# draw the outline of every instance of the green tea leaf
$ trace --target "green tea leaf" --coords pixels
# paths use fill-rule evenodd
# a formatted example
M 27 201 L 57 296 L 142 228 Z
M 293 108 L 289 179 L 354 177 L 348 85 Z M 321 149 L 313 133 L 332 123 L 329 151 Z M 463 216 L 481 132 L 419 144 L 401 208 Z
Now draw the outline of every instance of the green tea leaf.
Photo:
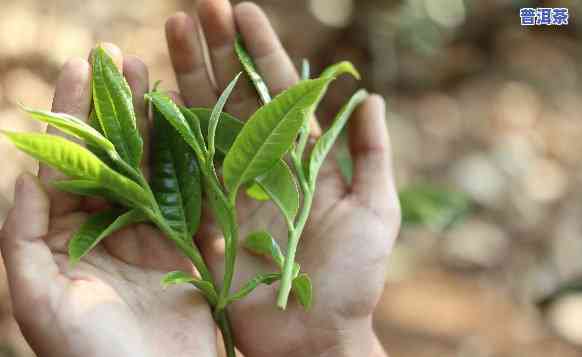
M 97 182 L 89 180 L 60 180 L 51 182 L 52 185 L 61 191 L 81 196 L 100 197 L 106 198 L 109 201 L 121 203 L 129 207 L 129 202 L 112 191 L 108 189 L 101 184 Z
M 208 301 L 211 306 L 215 306 L 218 300 L 218 296 L 216 290 L 210 282 L 196 278 L 186 273 L 179 271 L 175 271 L 166 274 L 162 279 L 162 284 L 164 288 L 173 285 L 185 284 L 188 283 L 193 285 L 198 288 Z
M 333 65 L 327 68 L 320 76 L 320 78 L 334 78 L 339 76 L 343 74 L 349 74 L 359 80 L 362 78 L 359 73 L 352 63 L 344 61 Z
M 112 157 L 119 157 L 119 155 L 116 151 L 112 156 L 112 152 L 105 151 L 102 147 L 86 142 L 85 147 L 90 151 L 98 157 L 102 161 L 108 166 L 114 168 L 118 165 L 113 161 Z M 90 113 L 88 120 L 88 124 L 94 129 L 102 135 L 103 133 L 98 119 L 97 119 L 94 109 Z
M 239 73 L 230 83 L 222 93 L 213 109 L 208 126 L 208 136 L 207 138 L 209 154 L 209 161 L 213 160 L 215 152 L 215 142 L 216 130 L 220 119 L 225 105 L 236 84 L 242 73 Z
M 88 219 L 73 236 L 68 245 L 69 257 L 71 264 L 76 264 L 80 259 L 91 251 L 94 247 L 98 245 L 100 241 L 114 233 L 132 224 L 146 221 L 147 219 L 141 211 L 133 209 L 121 215 L 116 211 L 106 211 L 97 213 L 89 217 Z
M 247 194 L 256 200 L 265 201 L 272 199 L 291 219 L 295 216 L 299 202 L 299 197 L 296 180 L 285 162 L 281 160 L 270 170 L 256 179 L 256 182 L 247 189 Z M 234 117 L 226 113 L 222 113 L 216 133 L 216 146 L 218 150 L 224 153 L 228 153 L 233 143 L 243 127 L 243 123 Z M 192 108 L 189 110 L 196 114 L 202 124 L 203 128 L 208 121 L 211 114 L 210 110 L 203 108 Z
M 307 310 L 311 309 L 312 303 L 312 284 L 310 279 L 308 275 L 304 273 L 302 273 L 293 280 L 292 289 L 293 292 L 302 306 Z
M 215 145 L 217 150 L 225 154 L 229 151 L 236 138 L 242 129 L 244 124 L 243 122 L 231 115 L 225 112 L 221 112 L 215 136 Z M 208 129 L 212 112 L 210 109 L 204 108 L 189 108 L 187 109 L 199 119 L 202 130 L 202 135 L 207 136 L 208 134 Z
M 288 166 L 284 161 L 281 160 L 276 163 L 274 167 L 266 173 L 256 178 L 256 182 L 261 188 L 273 201 L 279 208 L 289 222 L 293 221 L 298 211 L 300 202 L 299 190 L 298 185 L 293 174 Z
M 233 231 L 231 215 L 235 211 L 226 200 L 223 194 L 219 190 L 221 189 L 217 187 L 208 183 L 205 187 L 208 198 L 209 203 L 215 218 L 218 224 L 222 231 L 225 235 L 229 235 Z M 230 236 L 224 238 L 231 238 Z
M 113 62 L 111 58 L 102 47 L 97 47 L 92 54 L 92 89 L 94 109 L 104 134 L 114 145 L 122 159 L 135 168 L 139 168 L 143 150 L 143 142 L 136 125 L 136 118 L 133 106 L 131 90 L 125 79 Z
M 46 111 L 35 110 L 24 107 L 21 107 L 34 118 L 39 121 L 44 122 L 60 130 L 77 138 L 84 140 L 86 143 L 100 148 L 107 152 L 116 154 L 114 145 L 98 131 L 90 125 L 82 120 L 64 113 L 54 113 Z
M 195 133 L 179 108 L 168 96 L 160 92 L 152 92 L 145 95 L 145 96 L 172 126 L 176 129 L 183 139 L 195 152 L 199 161 L 204 160 L 205 156 L 205 152 L 198 141 Z
M 256 183 L 254 183 L 249 186 L 246 191 L 246 194 L 253 199 L 259 201 L 270 201 L 271 197 Z
M 280 160 L 293 144 L 298 133 L 305 122 L 311 116 L 324 94 L 332 78 L 325 78 L 315 80 L 303 81 L 287 90 L 253 114 L 235 140 L 223 163 L 223 173 L 225 185 L 233 197 L 236 193 L 240 186 L 267 172 Z
M 351 155 L 348 147 L 346 138 L 345 137 L 338 143 L 340 144 L 335 156 L 337 164 L 342 176 L 348 184 L 351 184 L 353 175 L 353 164 Z
M 22 151 L 75 179 L 81 179 L 97 182 L 128 201 L 140 207 L 151 207 L 151 201 L 146 192 L 138 185 L 126 177 L 114 171 L 97 158 L 94 154 L 85 148 L 64 138 L 46 134 L 32 133 L 3 132 L 7 137 Z
M 81 226 L 71 239 L 68 244 L 69 259 L 71 264 L 75 264 L 95 246 L 97 245 L 98 239 L 107 228 L 116 220 L 119 215 L 119 212 L 111 211 L 103 211 L 95 214 L 89 217 Z
M 253 291 L 261 284 L 270 285 L 272 284 L 281 278 L 281 273 L 270 273 L 268 274 L 260 274 L 256 276 L 252 279 L 247 282 L 239 291 L 231 295 L 228 299 L 227 304 L 236 301 L 240 300 L 249 295 Z
M 155 136 L 152 153 L 152 179 L 151 186 L 163 216 L 173 229 L 182 234 L 184 238 L 189 240 L 197 230 L 200 222 L 202 194 L 200 169 L 193 152 L 187 144 L 181 139 L 180 135 L 169 122 L 164 119 L 158 110 L 154 109 L 154 130 Z
M 434 185 L 426 184 L 414 184 L 403 189 L 399 192 L 399 196 L 402 212 L 402 216 L 403 224 L 408 226 L 419 225 L 425 226 L 437 231 L 440 231 L 459 221 L 468 214 L 470 207 L 470 200 L 466 194 L 460 192 L 450 191 Z
M 260 75 L 252 58 L 248 53 L 248 52 L 241 37 L 237 36 L 235 43 L 235 50 L 239 59 L 239 60 L 254 86 L 262 101 L 265 105 L 271 101 L 271 98 L 268 87 Z
M 201 125 L 200 120 L 196 114 L 187 108 L 183 107 L 179 107 L 179 108 L 191 129 L 194 134 L 198 144 L 203 151 L 205 151 L 207 146 L 203 134 Z M 204 125 L 207 129 L 208 124 Z
M 299 274 L 301 270 L 301 269 L 300 265 L 296 262 L 295 261 L 293 265 L 292 276 L 294 280 Z
M 325 159 L 342 130 L 356 108 L 360 104 L 369 96 L 366 90 L 360 90 L 355 93 L 338 114 L 330 128 L 325 132 L 323 136 L 318 139 L 313 150 L 312 151 L 309 162 L 309 170 L 308 175 L 311 187 L 315 188 L 318 173 Z
M 177 285 L 189 283 L 198 279 L 187 273 L 180 271 L 173 271 L 164 275 L 161 282 L 163 287 L 166 288 L 172 285 Z
M 272 237 L 270 233 L 265 231 L 261 231 L 252 233 L 248 236 L 244 242 L 244 247 L 250 251 L 255 254 L 267 256 L 272 258 L 279 267 L 283 267 L 284 261 L 284 257 L 276 240 Z

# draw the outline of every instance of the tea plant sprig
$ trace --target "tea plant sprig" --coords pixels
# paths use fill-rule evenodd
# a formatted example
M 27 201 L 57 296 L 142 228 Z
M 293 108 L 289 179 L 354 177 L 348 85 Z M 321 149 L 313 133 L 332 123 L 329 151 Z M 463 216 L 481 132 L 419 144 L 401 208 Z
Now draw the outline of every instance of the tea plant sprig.
M 186 281 L 198 288 L 213 307 L 217 302 L 217 289 L 209 270 L 192 238 L 200 224 L 202 189 L 200 170 L 206 161 L 198 161 L 176 130 L 156 113 L 154 120 L 156 138 L 153 150 L 151 183 L 148 182 L 141 168 L 143 152 L 143 141 L 137 128 L 131 91 L 125 79 L 103 48 L 97 47 L 92 54 L 92 102 L 93 110 L 87 122 L 69 115 L 23 108 L 32 118 L 46 123 L 84 142 L 83 146 L 61 137 L 46 134 L 3 132 L 18 148 L 39 160 L 66 174 L 69 179 L 52 182 L 57 189 L 79 195 L 103 197 L 113 204 L 113 208 L 91 215 L 69 241 L 68 248 L 71 264 L 75 264 L 109 235 L 131 224 L 149 221 L 156 225 L 196 267 L 201 277 L 186 279 L 173 272 L 164 279 L 164 284 Z M 223 333 L 228 356 L 234 356 L 234 344 L 226 312 L 215 316 Z
M 164 208 L 160 193 L 155 186 L 153 191 L 140 168 L 143 150 L 143 141 L 137 129 L 130 88 L 112 60 L 101 47 L 97 47 L 91 56 L 93 75 L 92 79 L 93 109 L 89 123 L 66 114 L 34 110 L 22 107 L 35 119 L 44 122 L 84 142 L 86 147 L 60 137 L 46 134 L 4 132 L 6 136 L 19 148 L 39 160 L 65 173 L 71 179 L 52 182 L 58 189 L 80 195 L 104 197 L 121 205 L 108 212 L 102 212 L 91 216 L 69 242 L 70 263 L 76 263 L 104 238 L 110 234 L 130 224 L 146 220 L 152 221 L 166 234 L 195 265 L 204 280 L 211 281 L 211 276 L 196 246 L 192 244 L 189 235 L 197 230 L 201 200 L 192 199 L 193 215 L 181 217 L 190 229 L 181 231 L 176 229 Z M 190 181 L 182 184 L 196 188 L 196 181 Z
M 317 101 L 310 111 L 303 111 L 302 125 L 297 127 L 293 134 L 293 141 L 281 157 L 288 155 L 294 170 L 296 177 L 287 169 L 275 169 L 269 172 L 269 178 L 274 182 L 278 182 L 279 191 L 292 191 L 280 189 L 284 187 L 299 186 L 301 198 L 301 207 L 283 204 L 277 195 L 261 185 L 261 180 L 258 184 L 262 191 L 258 191 L 256 187 L 252 186 L 248 193 L 256 199 L 264 199 L 264 195 L 272 199 L 286 219 L 288 234 L 287 254 L 283 257 L 278 246 L 275 250 L 276 241 L 265 232 L 247 238 L 246 246 L 255 252 L 270 255 L 279 266 L 282 274 L 277 300 L 277 305 L 282 309 L 286 308 L 289 294 L 293 287 L 300 302 L 308 309 L 311 305 L 312 286 L 308 275 L 300 273 L 300 269 L 295 260 L 296 253 L 300 238 L 310 213 L 316 187 L 317 177 L 321 166 L 347 121 L 357 106 L 365 100 L 368 95 L 365 90 L 360 90 L 352 97 L 340 112 L 329 129 L 316 143 L 309 157 L 304 160 L 304 155 L 309 135 L 309 121 L 321 97 Z M 240 38 L 238 38 L 235 47 L 238 57 L 266 107 L 271 105 L 271 96 L 263 80 Z M 342 62 L 326 69 L 318 79 L 310 80 L 310 67 L 308 61 L 303 61 L 302 71 L 302 82 L 296 86 L 313 81 L 320 81 L 325 83 L 325 88 L 321 93 L 322 97 L 330 82 L 342 73 L 347 73 L 359 79 L 360 75 L 350 62 Z M 247 129 L 247 125 L 242 129 L 250 132 L 253 128 Z M 285 91 L 279 96 L 285 96 Z M 228 163 L 225 159 L 225 168 Z M 280 165 L 275 167 L 285 167 Z
M 214 311 L 214 316 L 223 334 L 227 355 L 234 357 L 234 343 L 226 309 L 229 304 L 245 297 L 259 285 L 280 282 L 276 305 L 285 309 L 290 292 L 294 293 L 300 303 L 307 309 L 311 307 L 313 286 L 309 277 L 295 261 L 296 252 L 311 209 L 320 168 L 353 111 L 368 95 L 365 90 L 357 91 L 340 111 L 329 129 L 319 138 L 310 152 L 306 155 L 310 120 L 332 81 L 344 73 L 359 78 L 359 74 L 350 62 L 342 62 L 328 68 L 318 78 L 310 79 L 309 62 L 303 61 L 302 81 L 273 98 L 239 38 L 234 47 L 243 66 L 264 104 L 245 123 L 222 111 L 241 74 L 228 85 L 213 108 L 187 108 L 176 105 L 169 96 L 155 89 L 144 96 L 151 105 L 155 135 L 149 183 L 141 167 L 143 156 L 143 140 L 137 128 L 131 90 L 123 76 L 103 48 L 97 47 L 91 57 L 93 75 L 91 80 L 93 109 L 87 122 L 69 115 L 23 108 L 32 118 L 46 123 L 83 142 L 85 147 L 64 138 L 46 134 L 3 132 L 19 149 L 65 174 L 70 178 L 51 182 L 60 190 L 78 195 L 103 197 L 113 204 L 111 209 L 92 214 L 72 237 L 68 246 L 71 264 L 75 264 L 109 235 L 129 225 L 142 222 L 152 222 L 189 259 L 199 272 L 200 278 L 179 271 L 167 273 L 162 285 L 191 284 L 201 292 Z M 239 239 L 239 228 L 236 211 L 237 201 L 241 190 L 256 200 L 273 200 L 287 223 L 288 242 L 287 251 L 283 252 L 269 231 L 252 232 L 243 242 L 246 249 L 272 259 L 280 271 L 261 273 L 252 278 L 237 291 L 231 292 Z M 203 196 L 205 196 L 225 239 L 225 267 L 222 283 L 216 284 L 193 238 L 200 225 Z M 402 196 L 404 208 L 410 202 L 409 216 L 423 220 L 432 219 L 443 204 L 442 195 L 429 191 L 419 195 L 414 191 Z M 425 204 L 425 193 L 430 193 L 431 205 Z M 222 181 L 218 175 L 217 165 L 221 165 Z M 448 210 L 448 218 L 459 210 Z

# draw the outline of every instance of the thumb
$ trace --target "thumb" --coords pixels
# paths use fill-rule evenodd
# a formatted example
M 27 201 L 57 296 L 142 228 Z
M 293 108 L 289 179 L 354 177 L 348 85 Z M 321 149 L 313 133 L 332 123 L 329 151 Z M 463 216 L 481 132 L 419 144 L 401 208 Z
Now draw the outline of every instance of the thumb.
M 0 247 L 6 270 L 14 307 L 15 315 L 21 314 L 35 304 L 43 302 L 47 296 L 50 284 L 58 274 L 58 269 L 54 261 L 52 253 L 42 238 L 47 234 L 49 225 L 49 198 L 36 177 L 29 174 L 22 174 L 17 181 L 15 191 L 15 203 L 8 216 L 1 234 Z

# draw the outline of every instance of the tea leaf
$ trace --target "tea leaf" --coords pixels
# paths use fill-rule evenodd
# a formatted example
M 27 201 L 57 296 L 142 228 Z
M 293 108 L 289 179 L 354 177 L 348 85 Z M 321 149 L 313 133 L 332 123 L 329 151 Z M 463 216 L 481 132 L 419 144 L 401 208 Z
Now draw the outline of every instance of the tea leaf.
M 209 203 L 215 218 L 222 231 L 226 235 L 230 235 L 233 230 L 231 216 L 231 214 L 235 214 L 234 209 L 230 205 L 225 199 L 224 195 L 220 193 L 220 188 L 213 185 L 205 185 L 206 190 L 207 189 L 206 193 L 208 196 Z M 227 238 L 232 238 L 228 236 Z
M 154 130 L 155 136 L 152 154 L 152 175 L 151 186 L 163 216 L 173 229 L 182 234 L 184 238 L 189 240 L 197 230 L 200 222 L 202 194 L 200 169 L 193 151 L 181 138 L 179 134 L 170 123 L 163 118 L 159 111 L 154 109 Z
M 279 208 L 289 222 L 293 221 L 299 209 L 300 198 L 298 185 L 293 174 L 288 166 L 285 162 L 280 160 L 275 165 L 275 166 L 266 173 L 256 178 L 256 182 L 269 197 L 271 197 L 274 202 Z
M 254 183 L 249 186 L 246 191 L 247 195 L 255 200 L 260 201 L 270 201 L 271 197 L 256 183 Z
M 236 301 L 240 300 L 249 295 L 253 291 L 261 284 L 270 285 L 272 284 L 281 278 L 281 273 L 270 273 L 268 274 L 260 274 L 256 276 L 252 279 L 247 282 L 239 291 L 231 295 L 228 299 L 227 304 Z
M 106 211 L 97 213 L 89 217 L 88 219 L 73 236 L 68 245 L 69 257 L 71 264 L 76 264 L 80 259 L 91 251 L 100 241 L 114 233 L 132 224 L 148 220 L 141 211 L 133 209 L 121 215 L 115 211 Z
M 265 231 L 260 231 L 252 233 L 248 236 L 244 242 L 244 247 L 250 251 L 255 254 L 261 255 L 265 255 L 272 258 L 279 267 L 282 267 L 284 263 L 284 257 L 276 240 L 272 237 L 270 233 Z
M 95 130 L 92 126 L 80 119 L 64 113 L 54 113 L 46 111 L 35 110 L 24 107 L 21 107 L 34 118 L 39 121 L 44 122 L 66 133 L 83 140 L 88 144 L 98 147 L 117 156 L 114 145 L 102 135 L 99 131 Z
M 68 245 L 69 259 L 71 264 L 75 264 L 98 243 L 98 239 L 102 234 L 116 219 L 119 215 L 119 213 L 114 211 L 103 211 L 95 214 L 91 216 L 83 223 L 79 229 L 73 236 Z
M 346 183 L 351 184 L 353 175 L 353 164 L 351 155 L 348 147 L 345 136 L 342 141 L 341 139 L 340 145 L 335 155 L 336 162 L 342 176 L 345 179 Z M 340 135 L 340 139 L 342 138 Z
M 264 201 L 272 199 L 277 204 L 281 207 L 285 207 L 284 211 L 289 213 L 287 217 L 292 217 L 296 214 L 299 198 L 297 190 L 296 182 L 293 175 L 284 161 L 280 161 L 268 172 L 256 179 L 256 183 L 250 186 L 247 192 L 252 198 Z M 234 117 L 226 113 L 222 113 L 216 133 L 216 147 L 220 152 L 227 153 L 238 135 L 242 129 L 243 123 Z M 204 128 L 205 123 L 209 122 L 210 110 L 203 108 L 191 108 L 190 110 L 197 115 Z
M 341 110 L 338 114 L 330 128 L 325 132 L 323 136 L 318 139 L 313 150 L 312 151 L 309 162 L 309 170 L 308 174 L 310 182 L 310 186 L 314 189 L 316 182 L 318 173 L 325 159 L 342 130 L 356 108 L 360 104 L 368 97 L 368 93 L 364 90 L 358 90 Z
M 294 280 L 299 274 L 301 270 L 301 268 L 299 264 L 295 262 L 294 261 L 292 272 L 292 276 Z
M 224 182 L 231 195 L 235 195 L 240 186 L 267 172 L 280 160 L 293 144 L 298 133 L 304 123 L 311 115 L 320 101 L 332 79 L 325 78 L 315 80 L 303 81 L 287 90 L 253 114 L 235 140 L 224 161 L 223 168 Z
M 265 105 L 271 101 L 271 97 L 267 86 L 259 73 L 253 60 L 251 56 L 249 55 L 247 50 L 241 37 L 237 36 L 235 43 L 235 50 L 239 59 L 239 60 L 254 86 L 262 101 Z
M 51 182 L 53 186 L 62 191 L 81 196 L 100 197 L 106 198 L 108 200 L 114 202 L 118 202 L 128 206 L 131 204 L 126 200 L 97 182 L 89 180 L 60 180 Z
M 136 125 L 136 118 L 133 107 L 131 90 L 124 77 L 119 71 L 111 58 L 102 47 L 97 47 L 92 53 L 92 89 L 94 109 L 104 134 L 115 146 L 122 159 L 135 168 L 139 168 L 143 150 L 143 142 Z
M 349 74 L 359 80 L 362 78 L 359 73 L 352 63 L 347 61 L 342 62 L 338 63 L 328 67 L 320 76 L 320 78 L 334 78 L 339 76 L 343 74 Z
M 105 150 L 99 146 L 94 145 L 90 143 L 86 142 L 85 144 L 86 148 L 98 157 L 99 159 L 112 168 L 117 167 L 117 164 L 113 161 L 112 157 L 119 156 L 116 150 L 113 156 Z M 97 118 L 94 109 L 89 113 L 88 123 L 91 127 L 102 135 L 103 133 L 101 127 Z
M 179 107 L 180 110 L 187 122 L 195 136 L 197 142 L 202 151 L 206 151 L 206 144 L 202 130 L 201 126 L 200 119 L 196 114 L 192 112 L 187 108 L 183 107 Z M 207 129 L 208 124 L 204 125 Z
M 207 138 L 209 154 L 209 161 L 213 160 L 215 152 L 215 140 L 216 130 L 221 116 L 220 115 L 223 111 L 225 105 L 237 82 L 239 78 L 242 73 L 239 73 L 230 83 L 222 93 L 212 111 L 208 126 L 208 134 Z
M 226 235 L 230 235 L 232 231 L 231 220 L 231 208 L 229 204 L 225 199 L 220 187 L 213 184 L 211 179 L 205 178 L 206 182 L 204 186 L 207 190 L 206 193 L 208 197 L 210 206 L 216 220 L 221 229 Z M 217 129 L 215 136 L 215 145 L 217 149 L 221 151 L 229 147 L 234 139 L 231 137 L 232 131 L 238 132 L 238 128 L 242 127 L 242 123 L 237 119 L 226 113 L 222 112 L 219 119 Z M 209 109 L 203 108 L 194 108 L 192 109 L 182 108 L 185 118 L 189 121 L 196 132 L 200 132 L 209 127 L 210 119 L 212 113 Z M 203 133 L 198 133 L 201 143 L 200 145 L 204 145 Z
M 204 160 L 205 152 L 198 141 L 190 125 L 177 105 L 166 95 L 160 92 L 152 92 L 145 95 L 146 99 L 150 100 L 154 106 L 163 116 L 179 133 L 183 139 L 195 152 L 199 160 Z
M 208 301 L 211 306 L 215 306 L 218 300 L 218 296 L 215 289 L 211 283 L 207 281 L 196 278 L 186 273 L 179 271 L 175 271 L 166 274 L 162 279 L 162 284 L 164 288 L 169 287 L 167 286 L 189 283 L 193 285 L 198 288 Z
M 151 207 L 150 198 L 142 188 L 126 177 L 114 171 L 97 158 L 94 154 L 85 148 L 64 138 L 46 134 L 32 133 L 3 132 L 7 137 L 21 150 L 41 161 L 71 177 L 97 182 L 132 203 L 141 207 Z
M 306 310 L 310 309 L 312 305 L 312 285 L 311 280 L 307 274 L 304 273 L 297 276 L 293 281 L 292 290 L 300 303 Z
M 225 154 L 229 151 L 235 139 L 242 129 L 244 123 L 233 116 L 225 112 L 221 112 L 215 136 L 215 145 L 217 150 Z M 199 119 L 202 130 L 202 135 L 207 136 L 208 134 L 208 128 L 212 111 L 206 108 L 189 108 L 187 109 Z

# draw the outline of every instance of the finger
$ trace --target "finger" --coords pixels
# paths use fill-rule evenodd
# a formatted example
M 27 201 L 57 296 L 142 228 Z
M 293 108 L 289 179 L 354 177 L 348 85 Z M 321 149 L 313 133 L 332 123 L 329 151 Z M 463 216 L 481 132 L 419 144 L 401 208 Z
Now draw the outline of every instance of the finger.
M 243 70 L 241 65 L 238 60 L 234 48 L 234 43 L 236 36 L 236 30 L 233 13 L 233 8 L 228 0 L 201 0 L 197 8 L 212 64 L 213 73 L 217 83 L 218 92 L 222 92 L 234 77 Z M 240 81 L 237 85 L 236 89 L 230 97 L 226 107 L 226 111 L 242 119 L 248 118 L 258 107 L 258 98 L 256 93 L 248 81 Z
M 166 35 L 169 52 L 179 88 L 185 101 L 188 106 L 210 107 L 217 101 L 216 90 L 210 78 L 204 58 L 203 42 L 199 40 L 197 34 L 200 25 L 196 16 L 194 19 L 184 13 L 180 12 L 169 18 L 166 23 Z
M 0 246 L 6 270 L 16 317 L 21 322 L 29 317 L 34 318 L 25 312 L 33 305 L 39 305 L 48 298 L 51 286 L 59 272 L 51 252 L 43 238 L 48 232 L 49 221 L 50 201 L 48 196 L 37 179 L 29 174 L 23 174 L 17 181 L 15 192 L 15 202 L 2 231 Z
M 393 174 L 390 147 L 390 142 L 385 120 L 385 101 L 381 96 L 372 95 L 358 108 L 349 124 L 349 136 L 350 152 L 353 159 L 354 171 L 351 188 L 352 194 L 362 203 L 375 210 L 389 210 L 393 208 L 386 203 L 397 202 Z
M 116 45 L 112 43 L 104 42 L 97 45 L 103 48 L 111 58 L 114 63 L 118 69 L 118 70 L 122 71 L 123 67 L 123 57 L 121 49 Z
M 148 119 L 148 114 L 144 96 L 149 91 L 149 75 L 147 67 L 140 59 L 134 56 L 130 56 L 123 59 L 123 73 L 131 89 L 134 108 L 136 116 L 136 123 L 144 143 L 143 148 L 142 169 L 146 174 L 147 178 L 149 168 L 147 163 L 149 163 L 149 143 L 150 123 Z
M 278 94 L 299 81 L 299 75 L 294 65 L 280 42 L 278 37 L 265 14 L 259 6 L 253 3 L 248 2 L 244 2 L 237 5 L 234 9 L 236 23 L 248 50 L 264 79 L 269 85 L 270 91 L 274 94 Z
M 57 81 L 52 108 L 52 112 L 60 112 L 69 114 L 85 121 L 89 114 L 91 100 L 90 85 L 90 68 L 89 64 L 86 60 L 78 58 L 73 58 L 64 65 Z M 51 214 L 56 215 L 68 212 L 78 207 L 80 201 L 79 197 L 59 191 L 47 183 L 47 192 L 51 200 Z M 63 174 L 52 168 L 41 163 L 39 167 L 39 176 L 42 182 L 48 183 L 53 180 L 63 178 Z M 64 134 L 53 127 L 49 126 L 47 132 L 54 135 L 65 136 Z
M 277 35 L 264 12 L 260 7 L 253 3 L 247 2 L 243 2 L 234 7 L 234 11 L 236 23 L 248 50 L 273 95 L 278 94 L 295 84 L 299 81 L 299 75 L 294 65 L 289 56 L 283 47 Z M 317 137 L 321 135 L 321 129 L 314 118 L 311 122 L 311 131 L 312 135 Z
M 114 233 L 103 241 L 103 245 L 110 255 L 128 264 L 161 271 L 182 270 L 188 272 L 192 270 L 192 265 L 189 260 L 184 257 L 170 240 L 166 238 L 154 227 L 144 224 L 138 224 Z

